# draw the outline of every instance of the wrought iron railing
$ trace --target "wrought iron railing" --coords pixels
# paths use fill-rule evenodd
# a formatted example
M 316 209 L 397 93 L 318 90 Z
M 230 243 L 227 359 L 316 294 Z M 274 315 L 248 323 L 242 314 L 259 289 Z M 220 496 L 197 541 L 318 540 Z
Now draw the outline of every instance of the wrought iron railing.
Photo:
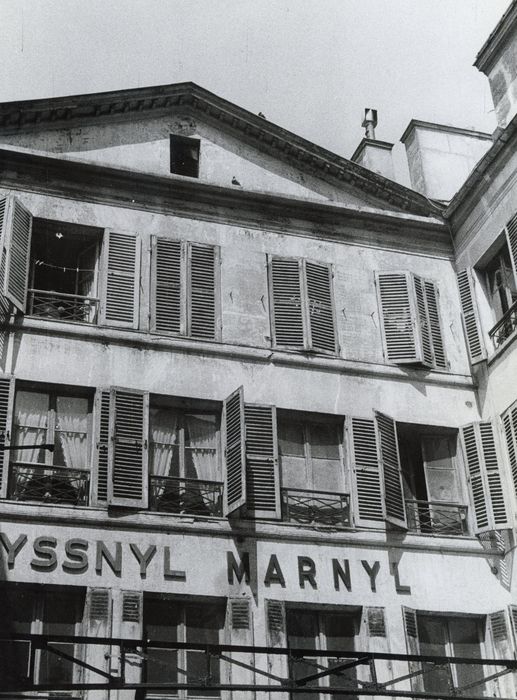
M 28 313 L 31 315 L 50 319 L 95 324 L 97 321 L 99 302 L 99 298 L 55 292 L 47 290 L 28 289 Z
M 311 490 L 293 489 L 282 489 L 282 503 L 283 517 L 285 521 L 303 524 L 321 524 L 342 527 L 350 526 L 350 495 L 330 492 L 316 492 Z
M 406 499 L 406 511 L 409 531 L 424 534 L 463 535 L 468 534 L 467 517 L 467 507 L 460 504 L 433 502 Z
M 11 463 L 9 478 L 9 498 L 18 501 L 33 501 L 49 503 L 58 503 L 74 505 L 87 505 L 89 489 L 89 471 L 81 469 L 60 467 L 20 462 Z
M 158 476 L 152 475 L 150 479 L 150 508 L 155 511 L 186 514 L 223 517 L 223 483 L 221 482 Z
M 496 348 L 500 346 L 515 330 L 517 327 L 517 300 L 508 310 L 489 332 L 489 335 L 493 341 Z

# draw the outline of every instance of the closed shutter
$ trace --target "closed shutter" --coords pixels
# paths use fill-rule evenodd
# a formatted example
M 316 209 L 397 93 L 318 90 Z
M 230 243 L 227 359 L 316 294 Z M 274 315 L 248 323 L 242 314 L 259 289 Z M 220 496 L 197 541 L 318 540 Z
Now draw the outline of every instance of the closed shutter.
M 111 637 L 112 611 L 111 589 L 106 588 L 87 588 L 84 628 L 84 634 L 89 637 L 96 638 Z M 106 673 L 110 672 L 110 645 L 98 644 L 85 645 L 85 661 L 90 665 Z M 84 683 L 105 683 L 107 679 L 91 669 L 85 669 Z M 101 700 L 108 700 L 108 690 L 97 690 L 95 697 Z
M 418 315 L 420 335 L 420 339 L 422 348 L 422 363 L 430 367 L 434 365 L 434 359 L 430 326 L 428 318 L 428 313 L 426 297 L 425 284 L 423 280 L 417 276 L 413 276 L 414 285 L 416 300 L 416 306 Z
M 245 423 L 244 410 L 243 389 L 241 386 L 223 402 L 223 419 L 222 417 L 225 463 L 225 481 L 224 514 L 226 517 L 243 506 L 246 502 L 246 466 L 245 443 Z
M 475 295 L 473 283 L 472 272 L 469 268 L 457 273 L 459 291 L 462 310 L 463 323 L 467 346 L 471 363 L 477 362 L 486 358 L 486 352 L 482 337 L 478 311 L 475 299 Z
M 356 504 L 354 521 L 359 525 L 373 521 L 384 521 L 384 513 L 376 429 L 374 419 L 353 418 L 347 420 L 351 464 L 355 480 L 355 496 Z
M 461 429 L 462 439 L 475 520 L 475 529 L 477 534 L 487 531 L 508 527 L 506 508 L 492 424 L 486 423 L 476 423 L 465 426 Z
M 151 300 L 151 330 L 155 332 L 177 334 L 184 332 L 182 328 L 182 309 L 184 305 L 181 280 L 182 276 L 182 242 L 160 237 L 152 237 Z
M 27 287 L 29 267 L 32 226 L 32 215 L 20 202 L 16 197 L 11 196 L 0 201 L 0 214 L 2 233 L 2 258 L 1 262 L 3 277 L 2 293 L 18 310 L 24 313 L 26 309 Z
M 379 436 L 386 517 L 386 521 L 403 529 L 407 529 L 405 504 L 403 490 L 396 424 L 393 419 L 376 411 L 375 417 Z
M 332 275 L 330 266 L 306 261 L 305 266 L 308 303 L 310 332 L 310 340 L 309 344 L 312 349 L 327 351 L 333 353 L 337 352 L 334 316 L 334 308 L 332 290 Z
M 96 392 L 94 409 L 95 415 L 95 439 L 94 462 L 92 470 L 93 477 L 92 490 L 92 501 L 95 505 L 106 504 L 108 501 L 108 473 L 110 430 L 110 388 L 100 389 Z
M 267 600 L 266 598 L 265 603 L 266 642 L 268 647 L 286 649 L 287 645 L 286 614 L 285 605 L 284 601 L 278 600 Z M 278 680 L 289 677 L 289 664 L 287 655 L 273 654 L 268 654 L 268 661 L 267 668 L 268 672 L 276 676 Z
M 103 254 L 103 294 L 101 314 L 103 324 L 123 327 L 138 328 L 140 272 L 140 241 L 135 234 L 106 231 Z
M 143 636 L 143 591 L 116 591 L 116 610 L 113 615 L 114 619 L 113 632 L 113 636 L 128 639 L 142 640 Z M 125 675 L 125 681 L 128 683 L 139 683 L 142 679 L 142 660 L 141 649 L 137 649 L 136 653 L 126 652 L 126 659 L 124 667 Z
M 279 479 L 277 428 L 275 407 L 245 404 L 246 483 L 246 512 L 256 518 L 281 519 L 281 509 Z
M 493 658 L 503 660 L 514 659 L 514 654 L 510 628 L 507 619 L 505 609 L 488 614 L 487 619 L 487 638 L 490 639 L 493 654 Z M 489 694 L 495 697 L 515 697 L 516 686 L 513 673 L 508 675 L 499 677 L 493 684 L 493 689 Z M 493 672 L 501 671 L 502 667 L 493 667 Z M 478 686 L 481 688 L 487 686 Z
M 427 319 L 433 352 L 434 366 L 443 369 L 447 369 L 448 365 L 444 347 L 438 300 L 438 290 L 436 286 L 432 281 L 424 280 L 424 287 L 427 310 Z
M 402 609 L 406 642 L 407 651 L 408 655 L 420 655 L 420 648 L 418 632 L 418 625 L 416 611 L 403 605 Z M 424 687 L 422 675 L 418 673 L 422 671 L 421 663 L 416 661 L 409 661 L 409 674 L 419 674 L 411 677 L 411 689 L 415 692 L 424 692 Z
M 507 242 L 513 269 L 515 280 L 517 286 L 517 214 L 512 217 L 508 223 L 506 227 L 506 232 Z
M 517 605 L 509 605 L 509 613 L 512 630 L 513 634 L 514 646 L 517 652 Z
M 376 279 L 383 332 L 385 357 L 388 361 L 400 364 L 421 362 L 422 358 L 415 316 L 411 276 L 407 273 L 376 273 Z
M 272 308 L 272 335 L 274 345 L 301 348 L 305 347 L 304 334 L 304 315 L 301 279 L 301 261 L 294 259 L 289 259 L 273 257 L 270 264 L 270 277 Z
M 216 293 L 217 289 L 216 280 L 218 269 L 216 250 L 213 246 L 205 246 L 192 243 L 190 247 L 189 258 L 189 280 L 188 291 L 189 295 L 188 318 L 189 335 L 194 338 L 213 340 L 217 338 L 217 318 Z
M 364 607 L 362 611 L 361 638 L 361 647 L 371 652 L 386 653 L 390 651 L 388 634 L 385 616 L 385 609 L 382 607 Z M 378 682 L 387 682 L 393 678 L 392 669 L 392 664 L 390 660 L 378 659 L 375 663 Z M 369 680 L 369 669 L 365 675 L 365 680 Z
M 226 628 L 229 633 L 229 643 L 236 646 L 253 646 L 253 627 L 250 598 L 241 598 L 229 598 L 227 608 L 227 621 Z M 255 674 L 252 669 L 255 664 L 254 653 L 247 651 L 237 652 L 233 651 L 227 655 L 234 661 L 227 664 L 228 682 L 234 685 L 253 685 L 255 681 Z M 254 700 L 256 694 L 252 691 L 243 689 L 238 692 L 238 697 L 244 700 Z
M 517 401 L 502 414 L 502 419 L 506 443 L 509 464 L 511 471 L 514 489 L 516 495 L 517 497 Z
M 148 429 L 148 394 L 130 389 L 111 388 L 111 397 L 109 463 L 108 496 L 110 505 L 115 505 L 136 508 L 147 508 L 148 498 L 148 447 L 147 443 Z
M 15 382 L 13 378 L 6 376 L 0 376 L 0 497 L 7 497 L 7 491 L 9 472 L 9 450 L 2 449 L 10 444 L 13 415 L 14 395 L 14 386 Z

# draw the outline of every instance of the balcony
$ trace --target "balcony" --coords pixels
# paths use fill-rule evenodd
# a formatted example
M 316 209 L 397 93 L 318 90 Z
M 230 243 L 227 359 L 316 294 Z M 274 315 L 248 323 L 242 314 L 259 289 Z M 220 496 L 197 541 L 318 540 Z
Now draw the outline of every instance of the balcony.
M 346 494 L 338 494 L 331 492 L 315 492 L 310 490 L 294 489 L 282 489 L 282 502 L 283 520 L 285 521 L 307 525 L 324 525 L 338 527 L 350 527 L 350 496 Z
M 489 335 L 493 342 L 496 349 L 508 338 L 511 336 L 517 327 L 517 301 L 516 301 L 489 332 Z
M 87 505 L 89 489 L 89 470 L 75 469 L 34 464 L 30 463 L 16 462 L 11 463 L 9 481 L 8 497 L 13 500 L 20 501 L 32 501 L 56 504 L 81 505 Z
M 409 532 L 423 534 L 446 535 L 463 535 L 468 534 L 467 519 L 467 506 L 450 503 L 431 502 L 416 500 L 406 500 L 406 508 L 408 527 Z
M 52 291 L 35 289 L 28 289 L 28 314 L 34 316 L 55 320 L 76 322 L 92 324 L 97 323 L 99 300 L 98 298 L 84 296 L 72 294 L 60 293 Z
M 150 476 L 150 509 L 154 511 L 182 514 L 223 517 L 223 482 L 203 481 L 192 479 L 185 479 L 172 477 Z

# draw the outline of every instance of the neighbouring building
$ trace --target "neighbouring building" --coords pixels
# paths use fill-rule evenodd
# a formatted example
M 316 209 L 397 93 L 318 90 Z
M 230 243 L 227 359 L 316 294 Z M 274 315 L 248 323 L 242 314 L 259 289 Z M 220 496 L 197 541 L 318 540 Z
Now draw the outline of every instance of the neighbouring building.
M 514 555 L 517 506 L 517 118 L 514 114 L 517 34 L 517 2 L 513 3 L 479 55 L 476 65 L 489 75 L 501 124 L 493 136 L 413 120 L 404 134 L 414 190 L 392 181 L 391 144 L 366 138 L 348 161 L 190 83 L 0 105 L 1 330 L 0 425 L 4 460 L 0 463 L 0 568 L 3 636 L 53 635 L 129 638 L 142 642 L 125 663 L 119 645 L 60 642 L 57 656 L 40 642 L 4 643 L 0 669 L 5 688 L 54 688 L 124 676 L 127 683 L 186 685 L 175 691 L 88 690 L 86 700 L 164 696 L 183 698 L 228 697 L 228 691 L 185 687 L 190 683 L 254 685 L 310 675 L 326 664 L 327 649 L 510 660 L 517 650 L 517 617 Z M 448 695 L 467 685 L 478 696 L 516 697 L 517 677 L 474 665 L 431 666 L 426 660 L 380 662 L 376 680 L 364 665 L 310 681 L 316 698 L 346 682 L 350 688 L 407 676 L 397 690 Z M 225 643 L 317 651 L 312 661 L 242 651 L 234 664 L 187 646 Z M 234 698 L 287 698 L 264 689 L 234 691 Z M 172 641 L 187 645 L 174 651 L 158 644 Z M 88 667 L 73 664 L 65 655 L 77 655 Z

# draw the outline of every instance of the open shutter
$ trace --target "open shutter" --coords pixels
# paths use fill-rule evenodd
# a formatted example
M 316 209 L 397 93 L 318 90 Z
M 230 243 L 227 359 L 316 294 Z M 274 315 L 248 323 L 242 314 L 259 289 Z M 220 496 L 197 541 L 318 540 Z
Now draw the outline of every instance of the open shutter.
M 32 215 L 20 202 L 15 196 L 0 200 L 1 243 L 2 293 L 18 310 L 24 313 L 26 309 L 27 289 L 31 237 L 32 229 Z
M 110 505 L 124 506 L 135 508 L 147 508 L 148 498 L 148 394 L 140 391 L 112 387 L 111 394 L 109 460 L 108 496 Z
M 491 643 L 493 658 L 503 660 L 513 659 L 514 655 L 510 629 L 505 610 L 501 610 L 489 614 L 487 617 L 487 637 Z M 508 675 L 500 677 L 495 681 L 493 691 L 488 694 L 503 697 L 515 697 L 516 686 L 514 678 L 517 674 L 508 674 Z M 495 672 L 502 670 L 499 666 L 492 669 Z
M 508 248 L 510 255 L 516 286 L 517 284 L 517 213 L 510 220 L 507 224 L 505 231 L 507 240 Z
M 493 426 L 490 422 L 480 422 L 479 428 L 483 458 L 485 467 L 488 490 L 488 495 L 495 529 L 499 529 L 509 527 L 508 519 L 503 486 L 500 470 Z
M 427 366 L 432 367 L 434 363 L 434 359 L 432 343 L 426 298 L 425 283 L 420 277 L 413 275 L 413 281 L 414 285 L 419 326 L 420 339 L 422 350 L 422 363 Z
M 334 315 L 334 309 L 332 289 L 332 274 L 330 265 L 317 264 L 306 260 L 305 266 L 310 334 L 310 348 L 320 350 L 337 353 Z
M 281 519 L 281 506 L 279 482 L 278 447 L 276 413 L 275 407 L 250 404 L 245 404 L 246 481 L 246 512 L 256 518 Z
M 180 241 L 172 240 L 167 238 L 152 236 L 151 296 L 151 330 L 155 332 L 177 334 L 184 332 L 182 327 L 185 303 L 183 298 L 184 294 L 182 287 L 182 245 Z
M 273 257 L 270 263 L 270 289 L 273 344 L 277 346 L 286 346 L 300 348 L 305 347 L 301 274 L 301 261 L 294 259 L 289 259 Z
M 407 529 L 405 503 L 402 482 L 402 477 L 397 436 L 396 423 L 393 419 L 376 411 L 375 416 L 379 437 L 386 516 L 386 521 L 403 529 Z
M 95 419 L 95 450 L 93 451 L 92 480 L 92 503 L 96 505 L 105 505 L 108 501 L 108 473 L 110 430 L 110 388 L 100 389 L 96 390 L 94 409 Z
M 420 647 L 418 633 L 418 628 L 416 611 L 403 605 L 402 609 L 406 642 L 407 652 L 410 655 L 420 655 Z M 424 692 L 424 687 L 422 675 L 416 675 L 411 678 L 411 689 L 415 692 Z M 415 661 L 408 662 L 410 674 L 417 673 L 422 670 L 421 662 Z
M 348 441 L 351 465 L 355 480 L 355 497 L 356 503 L 354 519 L 355 523 L 359 525 L 374 521 L 384 521 L 384 514 L 378 449 L 375 423 L 373 419 L 352 418 L 347 420 Z
M 439 295 L 437 287 L 435 283 L 429 280 L 423 281 L 427 310 L 427 319 L 433 352 L 434 366 L 443 369 L 447 369 L 448 365 L 444 347 L 438 300 Z
M 107 588 L 87 588 L 84 628 L 84 635 L 91 637 L 111 637 L 112 609 L 111 590 Z M 97 668 L 106 673 L 110 672 L 110 649 L 109 645 L 90 644 L 85 647 L 85 660 L 93 667 Z M 91 669 L 85 669 L 84 683 L 104 683 L 106 679 Z M 101 700 L 108 700 L 108 691 L 97 690 L 95 696 Z
M 517 652 L 517 605 L 509 605 L 509 615 L 510 619 L 514 642 L 514 646 Z
M 246 502 L 246 466 L 245 443 L 245 425 L 243 391 L 242 385 L 223 402 L 223 415 L 222 419 L 225 462 L 225 480 L 224 515 L 227 516 L 243 506 Z
M 106 231 L 105 235 L 103 255 L 103 301 L 101 311 L 101 319 L 104 324 L 123 327 L 138 328 L 140 271 L 140 241 L 136 234 Z
M 511 471 L 514 489 L 514 490 L 517 497 L 517 401 L 502 414 L 502 419 L 506 443 L 509 464 Z
M 407 273 L 376 273 L 376 280 L 382 323 L 385 355 L 387 360 L 399 364 L 414 363 L 422 361 L 422 357 L 416 320 L 414 305 L 412 277 Z
M 189 298 L 188 311 L 188 333 L 191 337 L 212 340 L 216 339 L 218 332 L 217 314 L 218 270 L 218 250 L 213 246 L 200 245 L 191 243 L 189 249 L 189 275 L 188 294 Z
M 471 364 L 477 362 L 486 358 L 486 352 L 482 338 L 478 309 L 475 300 L 472 272 L 469 268 L 457 273 L 459 291 L 462 310 L 464 330 Z
M 13 415 L 14 395 L 14 387 L 15 381 L 12 377 L 4 376 L 0 376 L 0 497 L 7 497 L 7 491 L 9 472 L 10 451 L 2 449 L 10 444 Z

